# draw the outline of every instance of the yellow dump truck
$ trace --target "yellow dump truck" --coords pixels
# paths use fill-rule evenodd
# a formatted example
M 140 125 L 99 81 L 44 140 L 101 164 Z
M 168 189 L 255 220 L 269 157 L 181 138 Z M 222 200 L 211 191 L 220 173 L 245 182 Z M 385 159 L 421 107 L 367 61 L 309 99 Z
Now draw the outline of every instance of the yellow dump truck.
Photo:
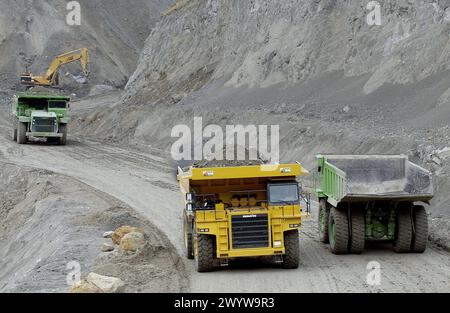
M 273 256 L 276 262 L 282 263 L 284 268 L 297 268 L 299 264 L 299 229 L 301 225 L 301 209 L 300 204 L 301 190 L 296 178 L 308 172 L 299 164 L 286 164 L 282 165 L 266 165 L 201 168 L 191 167 L 185 170 L 178 169 L 178 179 L 184 200 L 184 236 L 187 258 L 194 259 L 197 272 L 211 271 L 218 267 L 228 265 L 229 259 L 248 257 Z

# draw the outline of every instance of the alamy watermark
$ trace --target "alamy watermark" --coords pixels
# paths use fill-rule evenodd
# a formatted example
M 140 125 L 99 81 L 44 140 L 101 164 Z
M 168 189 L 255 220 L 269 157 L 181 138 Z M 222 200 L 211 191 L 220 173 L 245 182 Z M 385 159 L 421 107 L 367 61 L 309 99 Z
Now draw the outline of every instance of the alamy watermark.
M 382 25 L 381 14 L 381 6 L 379 2 L 377 1 L 371 1 L 366 5 L 367 10 L 370 10 L 366 18 L 367 24 L 370 26 L 377 25 L 375 26 L 380 26 Z
M 70 26 L 80 26 L 81 24 L 81 6 L 79 2 L 77 1 L 72 1 L 68 2 L 66 7 L 67 11 L 69 11 L 67 15 L 66 16 L 66 23 Z
M 211 124 L 203 127 L 203 117 L 195 117 L 194 122 L 193 129 L 187 125 L 178 125 L 174 126 L 171 132 L 171 138 L 178 138 L 172 146 L 171 151 L 172 158 L 177 161 L 184 160 L 194 161 L 207 160 L 225 160 L 232 161 L 257 160 L 262 159 L 269 163 L 279 163 L 279 125 L 226 125 L 225 130 L 219 125 Z
M 75 261 L 72 261 L 68 263 L 67 262 L 66 269 L 70 271 L 67 275 L 66 278 L 66 282 L 68 286 L 73 286 L 77 284 L 81 281 L 81 266 L 79 262 Z
M 379 262 L 375 261 L 372 261 L 367 264 L 366 268 L 368 272 L 366 277 L 366 281 L 369 286 L 377 286 L 381 285 L 381 278 L 382 280 L 381 273 L 381 266 Z

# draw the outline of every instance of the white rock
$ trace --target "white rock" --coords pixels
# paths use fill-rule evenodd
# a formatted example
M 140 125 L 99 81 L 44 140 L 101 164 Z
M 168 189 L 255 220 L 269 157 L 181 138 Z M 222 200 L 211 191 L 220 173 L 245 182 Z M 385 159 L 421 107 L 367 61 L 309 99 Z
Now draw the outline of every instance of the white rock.
M 114 251 L 115 247 L 112 245 L 107 243 L 103 243 L 101 250 L 103 252 L 109 252 Z
M 350 106 L 346 105 L 348 106 L 346 106 L 343 108 L 343 112 L 348 113 L 350 110 Z
M 108 231 L 103 233 L 103 238 L 111 238 L 114 233 L 114 231 Z
M 100 275 L 92 272 L 87 275 L 86 281 L 93 284 L 99 288 L 105 293 L 121 293 L 125 291 L 125 283 L 120 279 L 115 277 L 111 277 Z

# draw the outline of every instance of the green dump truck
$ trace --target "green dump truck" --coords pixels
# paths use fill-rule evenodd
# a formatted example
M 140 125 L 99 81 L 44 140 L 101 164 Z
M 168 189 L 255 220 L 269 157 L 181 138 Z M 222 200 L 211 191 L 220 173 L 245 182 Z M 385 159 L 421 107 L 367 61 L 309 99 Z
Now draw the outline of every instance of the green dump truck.
M 20 144 L 25 144 L 31 138 L 46 138 L 48 142 L 58 143 L 65 146 L 67 139 L 67 125 L 70 121 L 69 112 L 70 104 L 70 98 L 66 96 L 27 92 L 17 95 L 16 100 L 12 107 L 13 120 L 12 122 L 13 126 L 12 135 L 13 140 Z
M 411 252 L 420 253 L 425 252 L 428 236 L 428 226 L 427 213 L 423 203 L 428 204 L 433 197 L 433 186 L 430 172 L 410 162 L 407 156 L 402 155 L 394 156 L 372 155 L 367 156 L 347 155 L 317 155 L 317 169 L 316 192 L 318 196 L 319 204 L 318 224 L 320 240 L 325 243 L 329 243 L 333 254 L 362 253 L 366 241 L 385 241 L 392 242 L 394 251 L 401 253 Z

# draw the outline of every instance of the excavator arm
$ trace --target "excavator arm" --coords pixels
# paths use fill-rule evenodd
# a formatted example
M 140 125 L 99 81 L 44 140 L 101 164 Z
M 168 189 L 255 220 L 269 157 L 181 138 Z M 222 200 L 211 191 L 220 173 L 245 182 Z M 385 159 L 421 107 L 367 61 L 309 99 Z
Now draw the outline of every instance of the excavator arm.
M 35 76 L 30 73 L 23 74 L 21 77 L 22 84 L 32 86 L 55 86 L 58 84 L 57 79 L 60 67 L 66 64 L 74 62 L 79 60 L 83 73 L 85 77 L 89 76 L 89 52 L 87 48 L 82 48 L 80 49 L 63 54 L 56 57 L 54 59 L 51 63 L 46 72 L 44 76 Z

